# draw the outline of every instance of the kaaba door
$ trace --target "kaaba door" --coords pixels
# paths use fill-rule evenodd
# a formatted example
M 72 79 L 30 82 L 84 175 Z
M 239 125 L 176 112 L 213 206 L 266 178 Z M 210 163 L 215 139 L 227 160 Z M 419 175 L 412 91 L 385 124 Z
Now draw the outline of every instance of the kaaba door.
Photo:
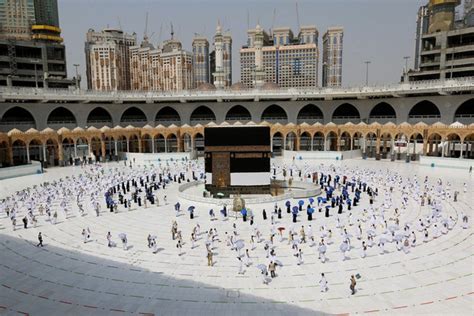
M 212 183 L 218 188 L 224 188 L 230 186 L 230 153 L 212 153 Z

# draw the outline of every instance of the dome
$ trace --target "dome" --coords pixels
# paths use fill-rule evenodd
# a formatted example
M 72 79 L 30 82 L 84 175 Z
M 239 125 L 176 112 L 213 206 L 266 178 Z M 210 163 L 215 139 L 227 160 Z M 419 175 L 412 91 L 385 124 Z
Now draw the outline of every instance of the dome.
M 232 84 L 230 88 L 230 89 L 234 91 L 238 91 L 247 89 L 247 87 L 242 83 L 241 82 L 237 82 L 237 83 Z
M 271 82 L 267 82 L 265 83 L 264 83 L 261 89 L 264 90 L 274 90 L 279 89 L 279 88 L 278 84 Z
M 196 90 L 203 91 L 209 91 L 216 90 L 216 88 L 213 84 L 207 83 L 203 83 L 199 85 L 196 89 Z

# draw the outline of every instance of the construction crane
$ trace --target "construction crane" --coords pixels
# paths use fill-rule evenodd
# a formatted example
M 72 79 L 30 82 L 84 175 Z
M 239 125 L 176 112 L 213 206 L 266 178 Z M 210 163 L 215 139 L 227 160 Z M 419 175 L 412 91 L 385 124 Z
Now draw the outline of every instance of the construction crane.
M 299 31 L 300 28 L 300 22 L 299 15 L 298 4 L 298 0 L 295 0 L 296 7 L 296 11 L 297 25 Z
M 146 12 L 145 26 L 143 39 L 145 40 L 143 41 L 147 41 L 148 39 L 147 33 L 148 31 L 148 12 Z
M 271 28 L 271 35 L 273 38 L 273 33 L 274 25 L 276 17 L 276 8 L 274 8 L 273 13 L 272 23 Z

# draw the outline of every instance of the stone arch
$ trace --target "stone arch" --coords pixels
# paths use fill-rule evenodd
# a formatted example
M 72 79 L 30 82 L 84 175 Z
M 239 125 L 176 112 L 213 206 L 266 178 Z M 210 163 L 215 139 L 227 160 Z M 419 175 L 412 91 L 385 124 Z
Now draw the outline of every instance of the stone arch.
M 323 113 L 319 107 L 313 104 L 306 104 L 298 113 L 297 120 L 297 124 L 307 123 L 308 124 L 313 124 L 318 122 L 322 124 L 324 120 Z
M 28 147 L 29 161 L 35 160 L 36 161 L 44 161 L 43 149 L 43 145 L 40 139 L 35 138 L 30 140 L 29 140 L 27 144 Z
M 87 126 L 93 126 L 97 128 L 100 128 L 104 126 L 112 127 L 113 124 L 112 117 L 108 110 L 107 110 L 102 107 L 96 107 L 90 111 L 88 115 L 87 120 L 86 122 Z
M 8 143 L 5 141 L 0 141 L 0 167 L 6 167 L 10 166 L 9 156 L 8 151 Z
M 469 99 L 460 105 L 456 110 L 454 118 L 454 121 L 459 121 L 460 123 L 468 125 L 474 122 L 474 99 Z
M 367 156 L 367 157 L 371 158 L 375 157 L 377 150 L 376 151 L 377 143 L 377 137 L 376 133 L 372 132 L 368 132 L 365 137 L 365 146 L 364 150 Z
M 288 121 L 288 116 L 285 110 L 280 106 L 276 104 L 272 104 L 264 109 L 261 116 L 261 121 L 266 121 L 270 123 L 275 123 L 286 124 Z
M 325 136 L 320 130 L 313 135 L 313 150 L 320 151 L 324 151 L 325 149 Z
M 474 133 L 472 133 L 468 135 L 463 139 L 462 147 L 463 145 L 463 158 L 472 159 L 474 159 Z
M 249 110 L 245 107 L 241 105 L 236 105 L 229 109 L 229 110 L 226 115 L 225 120 L 226 121 L 235 121 L 246 122 L 251 121 L 251 114 Z
M 419 102 L 412 107 L 409 112 L 408 119 L 408 123 L 415 124 L 419 122 L 423 122 L 427 124 L 432 124 L 441 120 L 441 114 L 439 108 L 433 103 L 429 101 L 425 100 Z
M 181 147 L 184 152 L 191 152 L 193 149 L 193 145 L 192 136 L 188 133 L 183 133 L 181 136 L 182 140 L 182 144 Z
M 293 151 L 297 150 L 297 136 L 295 132 L 291 131 L 285 136 L 285 150 L 288 150 Z
M 181 118 L 178 112 L 173 108 L 169 106 L 165 106 L 158 111 L 155 117 L 155 124 L 158 125 L 168 126 L 173 124 L 179 126 L 181 125 Z
M 392 105 L 386 102 L 380 102 L 371 109 L 369 116 L 369 121 L 368 123 L 378 122 L 378 123 L 382 124 L 386 123 L 390 121 L 396 123 L 397 118 L 395 110 Z
M 16 139 L 12 144 L 13 164 L 14 165 L 18 165 L 27 164 L 28 162 L 27 149 L 27 145 L 23 140 L 19 139 Z
M 154 136 L 153 140 L 154 144 L 155 152 L 159 153 L 161 152 L 165 152 L 166 150 L 165 138 L 164 135 L 160 134 L 158 134 Z
M 339 143 L 339 147 L 341 151 L 347 151 L 351 150 L 352 147 L 351 142 L 351 136 L 349 132 L 346 131 L 341 134 Z
M 60 129 L 61 127 L 65 127 L 71 129 L 77 126 L 77 120 L 73 113 L 68 109 L 64 107 L 61 106 L 56 108 L 50 112 L 47 118 L 47 125 L 52 128 L 55 129 Z
M 199 132 L 194 135 L 194 149 L 198 154 L 199 155 L 203 154 L 204 150 L 204 135 L 201 133 Z
M 282 133 L 278 131 L 272 135 L 272 151 L 274 155 L 281 155 L 284 148 L 284 138 Z
M 145 133 L 141 135 L 142 148 L 142 152 L 145 153 L 153 153 L 153 140 L 152 136 L 148 133 Z
M 178 141 L 177 137 L 174 133 L 170 133 L 172 134 L 167 135 L 166 140 L 167 148 L 167 152 L 177 152 L 178 150 Z
M 201 124 L 204 125 L 216 121 L 216 116 L 214 112 L 208 107 L 204 105 L 202 105 L 193 110 L 191 114 L 190 119 L 190 124 L 193 125 Z
M 122 114 L 120 119 L 120 123 L 125 126 L 130 125 L 140 127 L 138 126 L 143 126 L 146 124 L 147 120 L 145 113 L 140 109 L 134 106 L 127 108 Z
M 326 138 L 326 149 L 329 151 L 337 151 L 338 148 L 337 147 L 338 140 L 337 139 L 338 137 L 336 132 L 332 131 L 331 131 L 327 133 Z
M 305 131 L 300 136 L 300 150 L 305 151 L 311 151 L 312 149 L 312 138 L 309 132 Z
M 3 130 L 8 131 L 14 128 L 24 131 L 28 130 L 30 128 L 36 128 L 37 124 L 31 112 L 22 107 L 16 106 L 7 110 L 3 115 L 0 121 L 0 124 Z
M 461 138 L 459 134 L 453 132 L 449 134 L 448 134 L 445 139 L 445 144 L 443 144 L 443 148 L 445 149 L 445 157 L 459 158 L 461 153 Z
M 442 154 L 441 150 L 443 138 L 439 133 L 433 132 L 428 136 L 427 143 L 428 148 L 427 151 L 427 155 L 430 156 L 441 156 Z
M 344 124 L 348 122 L 357 123 L 361 122 L 360 121 L 360 113 L 358 109 L 353 105 L 349 103 L 344 103 L 340 105 L 334 110 L 334 111 L 332 115 L 332 122 L 336 124 Z

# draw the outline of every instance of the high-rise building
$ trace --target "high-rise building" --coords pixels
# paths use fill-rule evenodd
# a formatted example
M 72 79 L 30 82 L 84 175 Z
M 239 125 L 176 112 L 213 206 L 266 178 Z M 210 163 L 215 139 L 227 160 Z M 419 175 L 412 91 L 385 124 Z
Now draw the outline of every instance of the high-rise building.
M 342 84 L 342 68 L 343 46 L 343 27 L 329 27 L 325 34 L 323 36 L 323 54 L 322 77 L 322 87 L 340 87 Z
M 464 5 L 464 22 L 467 27 L 471 27 L 474 26 L 474 1 L 472 0 L 465 0 Z
M 130 59 L 129 48 L 136 44 L 136 34 L 127 34 L 118 29 L 106 29 L 100 32 L 90 29 L 86 35 L 85 51 L 86 59 L 86 68 L 88 89 L 95 90 L 109 91 L 116 90 L 130 90 Z
M 60 35 L 57 0 L 0 0 L 0 85 L 27 86 L 66 88 L 75 82 L 67 79 L 65 46 L 61 44 L 63 40 Z
M 430 16 L 429 29 L 428 31 L 430 34 L 438 32 L 448 31 L 454 29 L 455 17 L 455 10 L 456 6 L 460 4 L 460 0 L 430 0 L 429 3 Z
M 29 40 L 31 39 L 31 28 L 35 23 L 35 5 L 34 0 L 4 0 L 0 2 L 0 39 Z
M 232 38 L 230 34 L 225 32 L 224 31 L 222 40 L 223 42 L 223 61 L 224 83 L 224 87 L 230 87 L 232 84 Z
M 210 83 L 210 75 L 209 52 L 209 44 L 208 40 L 204 37 L 200 36 L 195 36 L 192 43 L 193 55 L 193 61 L 194 83 L 195 87 L 198 87 L 202 84 L 206 83 Z
M 419 70 L 422 47 L 422 39 L 423 35 L 428 33 L 429 23 L 429 12 L 428 5 L 424 5 L 419 8 L 417 16 L 416 28 L 415 47 L 414 69 Z
M 193 54 L 182 49 L 182 45 L 179 41 L 175 40 L 172 33 L 171 39 L 164 42 L 162 48 L 155 48 L 146 41 L 139 46 L 130 47 L 131 86 L 132 90 L 155 91 L 175 91 L 188 90 L 194 88 L 193 71 Z
M 241 65 L 241 83 L 247 87 L 259 87 L 267 83 L 284 87 L 318 87 L 318 60 L 319 56 L 318 47 L 318 32 L 315 26 L 311 26 L 301 27 L 298 37 L 294 37 L 293 33 L 290 28 L 285 27 L 273 29 L 273 34 L 271 37 L 259 25 L 254 29 L 248 30 L 248 44 L 240 49 Z
M 52 26 L 59 27 L 59 22 L 58 7 L 57 0 L 34 0 L 35 13 L 36 25 L 47 25 Z
M 417 31 L 417 39 L 415 45 L 415 70 L 407 72 L 402 78 L 403 81 L 434 80 L 474 76 L 474 64 L 471 62 L 474 57 L 474 27 L 468 24 L 468 18 L 466 15 L 466 6 L 470 6 L 470 2 L 465 2 L 464 11 L 464 20 L 460 19 L 461 23 L 455 23 L 455 12 L 456 6 L 462 3 L 458 0 L 430 0 L 426 6 L 420 8 L 418 16 Z

